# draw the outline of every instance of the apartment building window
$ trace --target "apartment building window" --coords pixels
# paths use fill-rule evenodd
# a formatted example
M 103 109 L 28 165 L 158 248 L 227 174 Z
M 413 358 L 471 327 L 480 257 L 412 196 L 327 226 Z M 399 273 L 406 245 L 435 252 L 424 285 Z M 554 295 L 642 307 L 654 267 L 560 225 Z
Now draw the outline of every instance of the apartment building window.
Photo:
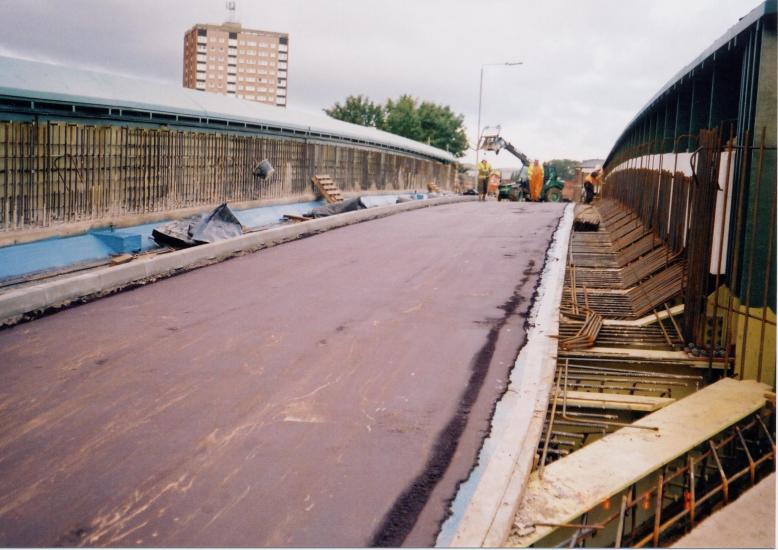
M 286 80 L 280 79 L 277 82 L 277 87 L 280 88 L 286 88 Z
M 248 86 L 248 85 L 244 88 L 248 91 L 255 91 L 255 86 Z
M 281 54 L 281 52 L 278 56 L 278 58 L 280 61 L 284 61 L 288 60 L 288 54 Z
M 284 70 L 279 70 L 277 74 L 278 77 L 281 78 L 286 78 L 287 76 L 287 72 Z
M 285 89 L 279 89 L 276 91 L 276 95 L 279 97 L 286 96 L 286 92 L 287 93 Z
M 287 63 L 283 62 L 279 62 L 278 64 L 278 68 L 281 69 L 287 69 Z

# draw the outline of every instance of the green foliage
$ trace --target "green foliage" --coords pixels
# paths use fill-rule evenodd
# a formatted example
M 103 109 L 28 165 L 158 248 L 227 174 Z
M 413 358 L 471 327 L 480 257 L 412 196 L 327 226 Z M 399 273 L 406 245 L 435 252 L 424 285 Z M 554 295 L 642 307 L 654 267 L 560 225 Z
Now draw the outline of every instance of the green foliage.
M 384 107 L 371 101 L 366 97 L 360 95 L 356 96 L 348 96 L 343 105 L 337 102 L 329 109 L 324 109 L 325 113 L 336 119 L 365 126 L 370 126 L 378 128 L 382 128 L 384 124 Z
M 579 161 L 568 159 L 554 159 L 547 162 L 549 166 L 554 168 L 558 177 L 562 180 L 569 180 L 575 177 L 575 169 L 580 165 Z
M 426 101 L 420 103 L 408 94 L 400 96 L 397 100 L 388 99 L 384 106 L 371 102 L 368 98 L 361 96 L 349 96 L 343 106 L 338 103 L 324 111 L 333 118 L 367 126 L 371 126 L 449 151 L 456 157 L 461 157 L 467 149 L 468 145 L 464 127 L 464 116 L 455 114 L 449 107 Z
M 386 115 L 385 125 L 382 129 L 395 134 L 417 141 L 426 142 L 418 115 L 417 106 L 415 99 L 408 95 L 403 95 L 396 101 L 388 100 L 385 107 Z
M 466 151 L 468 144 L 464 128 L 464 116 L 455 114 L 448 106 L 442 106 L 429 102 L 422 102 L 418 108 L 417 113 L 422 134 L 422 140 L 436 147 L 446 150 L 459 157 Z

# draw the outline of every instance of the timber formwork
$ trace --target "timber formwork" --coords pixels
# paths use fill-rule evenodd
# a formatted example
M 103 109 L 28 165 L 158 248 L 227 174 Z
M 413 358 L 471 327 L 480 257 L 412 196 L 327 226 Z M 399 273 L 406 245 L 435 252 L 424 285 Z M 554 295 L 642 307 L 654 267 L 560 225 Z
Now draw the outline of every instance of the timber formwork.
M 699 369 L 706 363 L 695 360 L 682 350 L 684 343 L 678 317 L 683 313 L 683 305 L 677 303 L 683 294 L 685 263 L 681 255 L 670 250 L 648 230 L 631 210 L 614 201 L 603 201 L 596 207 L 578 208 L 583 215 L 598 218 L 598 224 L 580 224 L 579 227 L 595 227 L 596 231 L 574 230 L 571 236 L 560 317 L 557 374 L 541 442 L 536 453 L 536 467 L 541 473 L 545 466 L 621 427 L 627 426 L 642 415 L 659 409 L 699 389 L 704 381 Z
M 605 546 L 628 547 L 661 546 L 688 531 L 706 514 L 748 488 L 775 469 L 774 414 L 766 398 L 769 386 L 752 381 L 738 381 L 726 378 L 685 398 L 664 407 L 623 429 L 611 434 L 531 475 L 522 504 L 507 542 L 507 546 Z
M 685 253 L 672 250 L 628 208 L 616 201 L 604 200 L 595 208 L 599 219 L 598 231 L 574 231 L 571 237 L 560 320 L 557 368 L 535 466 L 507 545 L 513 546 L 540 545 L 604 546 L 608 545 L 661 546 L 694 527 L 696 520 L 730 498 L 729 491 L 740 492 L 775 467 L 773 414 L 770 405 L 770 386 L 748 382 L 742 385 L 728 377 L 702 391 L 700 387 L 731 371 L 731 359 L 694 357 L 683 337 L 684 298 L 687 294 Z M 719 427 L 702 439 L 688 433 L 675 435 L 678 454 L 651 467 L 662 446 L 630 449 L 631 443 L 666 439 L 674 421 L 683 424 L 685 411 L 705 407 L 722 411 L 738 400 L 741 392 L 745 392 L 743 415 L 722 416 Z M 591 453 L 620 457 L 636 464 L 630 484 L 618 485 L 618 472 L 606 482 L 608 465 Z M 587 495 L 589 488 L 595 492 L 613 489 L 609 494 Z M 589 487 L 587 478 L 597 479 L 602 468 L 602 479 Z M 564 479 L 573 470 L 582 480 Z M 690 432 L 701 427 L 689 426 Z

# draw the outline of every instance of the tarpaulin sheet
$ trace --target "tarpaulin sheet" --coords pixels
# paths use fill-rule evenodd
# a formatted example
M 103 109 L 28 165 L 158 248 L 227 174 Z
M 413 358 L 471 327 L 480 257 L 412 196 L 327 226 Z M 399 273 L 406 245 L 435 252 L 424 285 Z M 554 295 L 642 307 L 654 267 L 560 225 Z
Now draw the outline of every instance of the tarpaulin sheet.
M 156 228 L 152 231 L 152 236 L 157 243 L 178 247 L 187 247 L 224 240 L 241 235 L 243 231 L 242 225 L 224 202 L 210 213 L 171 222 Z

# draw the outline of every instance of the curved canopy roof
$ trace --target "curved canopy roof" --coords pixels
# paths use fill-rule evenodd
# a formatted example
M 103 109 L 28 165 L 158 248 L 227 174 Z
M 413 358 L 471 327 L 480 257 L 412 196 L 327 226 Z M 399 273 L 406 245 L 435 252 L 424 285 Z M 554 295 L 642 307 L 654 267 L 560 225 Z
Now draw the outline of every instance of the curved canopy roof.
M 370 127 L 366 127 L 337 120 L 322 114 L 314 114 L 185 88 L 174 84 L 21 59 L 0 56 L 0 96 L 94 106 L 102 106 L 138 110 L 164 114 L 200 117 L 264 125 L 294 131 L 360 142 L 364 144 L 394 149 L 446 162 L 453 162 L 456 158 L 447 151 Z

